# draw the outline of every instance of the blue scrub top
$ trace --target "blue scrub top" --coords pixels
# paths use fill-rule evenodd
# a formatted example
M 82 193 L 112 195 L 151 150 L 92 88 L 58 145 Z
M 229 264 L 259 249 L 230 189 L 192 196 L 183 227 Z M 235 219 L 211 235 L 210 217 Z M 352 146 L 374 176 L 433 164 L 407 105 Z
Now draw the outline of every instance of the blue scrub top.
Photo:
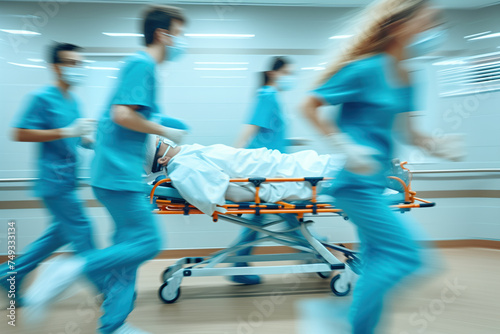
M 127 58 L 123 67 L 120 71 L 117 85 L 109 104 L 99 121 L 95 149 L 95 154 L 91 170 L 91 186 L 120 191 L 143 191 L 142 174 L 145 151 L 145 145 L 147 134 L 134 131 L 123 127 L 115 123 L 112 119 L 111 111 L 114 105 L 136 105 L 140 107 L 135 111 L 139 113 L 146 119 L 150 119 L 152 115 L 158 112 L 156 101 L 156 62 L 148 53 L 141 51 Z
M 283 113 L 281 108 L 277 89 L 272 86 L 264 86 L 258 90 L 257 99 L 252 112 L 251 117 L 247 124 L 255 125 L 259 127 L 258 131 L 247 147 L 250 149 L 265 148 L 278 150 L 285 154 L 287 147 L 286 132 L 287 128 Z
M 59 193 L 66 191 L 73 190 L 76 186 L 77 146 L 80 142 L 80 138 L 66 138 L 47 142 L 38 143 L 38 179 L 35 185 L 35 195 L 41 197 L 55 196 Z M 67 126 L 80 117 L 79 104 L 75 95 L 70 92 L 64 94 L 57 86 L 47 86 L 36 91 L 30 94 L 25 105 L 24 105 L 19 118 L 15 120 L 12 126 L 16 128 L 45 130 L 62 128 Z
M 341 131 L 350 135 L 358 144 L 373 147 L 381 153 L 374 157 L 385 166 L 388 166 L 393 156 L 392 130 L 395 117 L 398 113 L 414 111 L 413 102 L 413 90 L 411 86 L 402 84 L 394 66 L 395 61 L 389 54 L 382 53 L 373 56 L 352 62 L 342 68 L 320 87 L 313 91 L 314 95 L 318 96 L 328 104 L 333 105 L 342 104 L 338 118 L 335 122 Z M 377 178 L 377 184 L 383 180 L 381 171 Z

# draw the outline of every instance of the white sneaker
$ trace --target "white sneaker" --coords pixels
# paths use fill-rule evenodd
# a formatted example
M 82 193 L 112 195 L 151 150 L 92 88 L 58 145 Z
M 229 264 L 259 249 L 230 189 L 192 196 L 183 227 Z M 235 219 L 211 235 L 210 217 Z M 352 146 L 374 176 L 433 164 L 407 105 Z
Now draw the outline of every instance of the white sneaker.
M 27 321 L 33 324 L 42 321 L 45 315 L 48 304 L 68 288 L 82 274 L 85 263 L 84 259 L 78 256 L 64 257 L 66 256 L 59 256 L 51 262 L 30 287 L 25 294 L 24 302 L 26 307 L 25 312 Z
M 142 330 L 131 326 L 127 323 L 124 323 L 124 324 L 114 331 L 113 330 L 112 334 L 153 334 Z

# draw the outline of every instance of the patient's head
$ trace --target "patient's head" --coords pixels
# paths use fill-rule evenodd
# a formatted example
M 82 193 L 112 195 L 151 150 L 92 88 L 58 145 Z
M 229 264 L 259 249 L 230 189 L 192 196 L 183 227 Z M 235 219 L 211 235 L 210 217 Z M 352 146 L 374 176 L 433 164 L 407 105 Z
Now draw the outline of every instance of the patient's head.
M 148 140 L 146 144 L 146 159 L 144 168 L 147 174 L 160 172 L 176 154 L 180 151 L 181 147 L 173 147 L 167 143 L 163 141 L 160 137 L 150 135 Z
M 180 147 L 173 147 L 163 141 L 160 141 L 160 140 L 159 136 L 156 141 L 157 152 L 156 153 L 155 159 L 158 165 L 165 166 L 166 166 L 171 159 L 180 151 Z

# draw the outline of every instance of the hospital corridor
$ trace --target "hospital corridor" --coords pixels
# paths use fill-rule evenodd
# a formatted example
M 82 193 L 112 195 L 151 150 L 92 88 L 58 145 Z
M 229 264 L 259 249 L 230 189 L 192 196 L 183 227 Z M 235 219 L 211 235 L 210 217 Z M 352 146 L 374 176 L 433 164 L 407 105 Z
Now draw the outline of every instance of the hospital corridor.
M 1 0 L 0 5 L 0 99 L 2 105 L 0 137 L 0 333 L 11 334 L 485 334 L 500 334 L 500 20 L 500 4 L 495 0 L 106 0 Z

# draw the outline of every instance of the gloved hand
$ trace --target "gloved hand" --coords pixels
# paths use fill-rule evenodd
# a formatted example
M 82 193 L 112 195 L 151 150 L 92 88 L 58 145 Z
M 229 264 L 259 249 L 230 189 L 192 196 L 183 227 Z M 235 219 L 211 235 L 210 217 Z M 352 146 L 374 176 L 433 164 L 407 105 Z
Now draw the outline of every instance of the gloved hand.
M 163 127 L 161 132 L 159 135 L 166 138 L 171 140 L 172 141 L 176 144 L 180 144 L 183 138 L 188 132 L 185 130 L 181 130 L 167 127 Z
M 63 138 L 81 137 L 83 136 L 90 135 L 95 131 L 97 125 L 97 121 L 93 119 L 85 118 L 78 118 L 72 123 L 66 127 L 60 129 Z
M 460 134 L 449 134 L 442 137 L 437 138 L 433 138 L 433 142 L 434 146 L 429 152 L 433 155 L 447 160 L 456 161 L 460 161 L 464 159 L 466 155 L 465 144 L 465 140 L 464 135 Z
M 327 136 L 327 141 L 330 147 L 334 151 L 331 153 L 336 153 L 345 154 L 346 158 L 345 168 L 350 172 L 362 175 L 373 175 L 381 169 L 380 163 L 374 159 L 374 155 L 381 153 L 377 150 L 367 146 L 357 144 L 351 139 L 349 135 L 342 133 L 337 133 L 335 134 L 331 134 Z

